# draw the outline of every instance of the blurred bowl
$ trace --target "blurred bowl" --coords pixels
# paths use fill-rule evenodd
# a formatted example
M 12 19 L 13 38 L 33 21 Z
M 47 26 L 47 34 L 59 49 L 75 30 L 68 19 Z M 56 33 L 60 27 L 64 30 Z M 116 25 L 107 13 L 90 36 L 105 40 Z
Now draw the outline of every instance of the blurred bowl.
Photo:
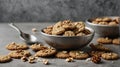
M 118 37 L 119 37 L 119 24 L 115 26 L 103 25 L 91 23 L 92 21 L 90 20 L 94 18 L 92 18 L 87 20 L 86 21 L 86 22 L 90 27 L 94 29 L 96 34 L 98 34 L 98 36 L 107 37 L 113 38 Z M 117 17 L 115 16 L 110 17 L 112 16 L 108 17 L 113 19 Z
M 57 35 L 59 36 L 54 35 L 50 35 L 43 32 L 43 28 L 41 31 L 41 34 L 45 42 L 49 45 L 59 50 L 66 49 L 64 50 L 69 49 L 76 49 L 81 48 L 87 45 L 88 43 L 89 45 L 89 43 L 93 38 L 94 34 L 94 30 L 88 27 L 85 28 L 88 29 L 91 33 L 87 35 L 83 36 L 68 36 L 70 37 L 66 36 L 61 36 Z

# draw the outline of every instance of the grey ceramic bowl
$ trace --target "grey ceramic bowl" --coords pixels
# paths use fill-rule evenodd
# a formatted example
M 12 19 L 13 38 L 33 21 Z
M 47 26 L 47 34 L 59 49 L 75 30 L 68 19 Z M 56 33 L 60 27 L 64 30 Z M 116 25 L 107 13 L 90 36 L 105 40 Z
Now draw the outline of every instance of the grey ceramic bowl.
M 83 36 L 72 36 L 70 37 L 66 36 L 62 36 L 50 35 L 43 32 L 43 28 L 41 31 L 41 33 L 42 37 L 47 44 L 59 50 L 66 49 L 76 49 L 81 48 L 87 45 L 93 38 L 94 34 L 94 30 L 88 27 L 85 28 L 91 31 L 91 34 Z
M 119 37 L 119 25 L 115 26 L 103 25 L 91 23 L 90 19 L 89 18 L 86 22 L 89 26 L 95 30 L 95 33 L 99 35 L 100 36 L 105 37 L 109 37 L 114 38 L 115 37 Z M 109 18 L 115 18 L 115 16 L 111 17 Z M 93 19 L 93 18 L 92 17 L 92 19 Z

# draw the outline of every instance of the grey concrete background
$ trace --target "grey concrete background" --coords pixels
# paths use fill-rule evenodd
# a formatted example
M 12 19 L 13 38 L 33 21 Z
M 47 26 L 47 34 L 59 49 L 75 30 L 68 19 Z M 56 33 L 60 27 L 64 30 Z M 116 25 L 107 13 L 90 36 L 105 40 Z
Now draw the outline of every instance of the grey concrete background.
M 66 19 L 70 19 L 75 21 L 84 20 L 91 17 L 104 16 L 120 16 L 120 0 L 0 0 L 0 20 L 1 24 L 3 22 L 10 22 L 8 21 L 14 22 L 12 21 L 17 22 L 42 22 L 53 21 L 57 21 Z

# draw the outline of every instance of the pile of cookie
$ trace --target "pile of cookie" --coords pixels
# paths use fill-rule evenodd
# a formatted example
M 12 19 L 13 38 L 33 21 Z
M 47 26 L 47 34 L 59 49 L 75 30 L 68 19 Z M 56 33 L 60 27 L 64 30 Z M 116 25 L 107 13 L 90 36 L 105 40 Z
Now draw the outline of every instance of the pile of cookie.
M 56 53 L 56 50 L 52 48 L 47 47 L 40 44 L 34 44 L 30 46 L 29 46 L 25 44 L 18 44 L 14 42 L 11 43 L 6 46 L 6 49 L 10 50 L 9 54 L 5 56 L 2 56 L 1 54 L 0 59 L 0 63 L 8 62 L 12 60 L 13 59 L 20 59 L 25 62 L 28 61 L 30 63 L 34 63 L 38 61 L 40 61 L 44 64 L 48 64 L 50 62 L 46 59 L 41 60 L 37 57 L 39 56 L 43 57 L 52 55 Z M 34 54 L 36 55 L 32 55 L 28 49 L 30 48 L 37 53 Z
M 8 62 L 12 60 L 13 59 L 20 59 L 24 62 L 28 61 L 30 63 L 42 62 L 44 64 L 49 64 L 49 61 L 46 59 L 42 59 L 42 60 L 38 57 L 45 58 L 54 57 L 56 58 L 65 59 L 65 61 L 69 62 L 73 62 L 75 58 L 76 59 L 82 60 L 84 59 L 88 60 L 88 59 L 95 63 L 99 63 L 101 62 L 101 58 L 105 59 L 106 60 L 111 60 L 118 59 L 119 57 L 117 53 L 113 52 L 112 51 L 111 49 L 106 47 L 102 44 L 96 44 L 96 45 L 92 43 L 90 45 L 91 49 L 92 50 L 87 52 L 80 50 L 73 50 L 67 51 L 63 50 L 61 51 L 57 51 L 56 49 L 42 45 L 43 44 L 34 44 L 30 46 L 29 46 L 25 44 L 18 44 L 14 42 L 11 43 L 6 46 L 6 49 L 10 50 L 9 54 L 5 56 L 0 56 L 0 62 Z M 29 49 L 29 48 L 33 50 L 36 53 L 32 54 L 30 53 L 28 49 Z
M 67 51 L 65 50 L 59 51 L 54 48 L 45 46 L 41 44 L 33 44 L 29 46 L 25 44 L 20 44 L 13 42 L 7 45 L 6 44 L 6 49 L 10 50 L 9 54 L 7 55 L 0 55 L 0 63 L 9 62 L 13 60 L 11 59 L 20 59 L 24 62 L 28 62 L 27 61 L 30 63 L 42 62 L 44 64 L 49 64 L 49 61 L 46 59 L 41 59 L 41 58 L 46 58 L 53 57 L 62 59 L 66 59 L 64 60 L 68 62 L 73 62 L 75 58 L 76 59 L 81 60 L 86 59 L 88 62 L 89 60 L 95 63 L 99 63 L 101 62 L 101 58 L 105 59 L 106 60 L 114 60 L 119 58 L 118 54 L 114 52 L 109 48 L 104 46 L 104 44 L 115 44 L 120 45 L 120 39 L 116 38 L 115 39 L 111 39 L 107 37 L 105 38 L 98 38 L 97 40 L 98 44 L 94 44 L 92 43 L 89 45 L 91 49 L 91 50 L 86 52 L 82 50 L 71 50 Z M 67 36 L 82 36 L 87 35 L 91 33 L 88 29 L 85 28 L 85 24 L 82 22 L 73 22 L 69 20 L 63 20 L 65 21 L 60 21 L 52 26 L 48 26 L 47 28 L 43 29 L 43 32 L 50 35 Z M 110 24 L 114 21 L 115 23 L 119 22 L 117 20 L 119 19 L 116 19 L 102 18 L 102 21 L 98 20 L 100 19 L 96 19 L 94 20 L 101 24 L 102 24 L 104 20 L 105 24 L 106 22 Z M 34 52 L 34 54 L 33 54 L 27 49 L 32 49 Z M 34 27 L 34 29 L 31 30 L 35 32 L 37 31 Z M 38 57 L 42 57 L 40 58 Z
M 87 35 L 91 33 L 88 29 L 85 28 L 85 26 L 84 22 L 73 22 L 70 20 L 63 20 L 65 21 L 60 21 L 55 24 L 51 26 L 49 26 L 44 29 L 43 30 L 44 33 L 52 35 L 56 35 L 67 36 L 80 36 Z
M 120 39 L 118 38 L 114 38 L 114 39 L 106 37 L 100 37 L 102 38 L 98 38 L 97 41 L 99 43 L 105 44 L 109 44 L 120 45 Z
M 91 47 L 92 51 L 89 52 L 89 54 L 90 56 L 93 56 L 92 59 L 91 59 L 93 62 L 97 63 L 97 61 L 100 61 L 100 57 L 102 57 L 103 59 L 105 59 L 105 60 L 115 60 L 119 58 L 119 55 L 111 50 L 111 49 L 104 46 L 106 44 L 108 45 L 108 44 L 115 44 L 115 45 L 120 45 L 120 39 L 119 38 L 111 39 L 107 37 L 104 38 L 104 37 L 101 37 L 97 39 L 98 44 L 94 44 L 92 43 L 90 44 L 90 47 Z M 96 56 L 97 56 L 97 57 Z M 96 57 L 96 58 L 95 57 Z M 97 58 L 97 59 L 96 58 Z M 96 60 L 95 60 L 96 59 Z
M 104 46 L 102 45 L 104 44 L 96 44 L 96 45 L 92 43 L 91 42 L 90 46 L 92 49 L 93 50 L 89 52 L 90 55 L 94 57 L 94 56 L 101 57 L 106 60 L 114 60 L 119 58 L 118 54 L 112 51 L 111 49 Z
M 92 20 L 92 23 L 97 24 L 103 25 L 107 25 L 114 26 L 119 24 L 120 22 L 119 23 L 120 19 L 119 17 L 113 18 L 107 17 L 103 17 L 101 18 L 96 18 Z

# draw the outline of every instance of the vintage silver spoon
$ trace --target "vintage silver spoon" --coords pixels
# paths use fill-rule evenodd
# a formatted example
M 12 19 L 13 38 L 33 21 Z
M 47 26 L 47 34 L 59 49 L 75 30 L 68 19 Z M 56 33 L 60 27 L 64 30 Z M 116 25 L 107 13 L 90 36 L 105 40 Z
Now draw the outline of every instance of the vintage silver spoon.
M 38 43 L 37 38 L 33 35 L 28 34 L 21 31 L 14 23 L 10 23 L 9 26 L 10 26 L 18 31 L 20 35 L 20 38 L 28 44 Z

